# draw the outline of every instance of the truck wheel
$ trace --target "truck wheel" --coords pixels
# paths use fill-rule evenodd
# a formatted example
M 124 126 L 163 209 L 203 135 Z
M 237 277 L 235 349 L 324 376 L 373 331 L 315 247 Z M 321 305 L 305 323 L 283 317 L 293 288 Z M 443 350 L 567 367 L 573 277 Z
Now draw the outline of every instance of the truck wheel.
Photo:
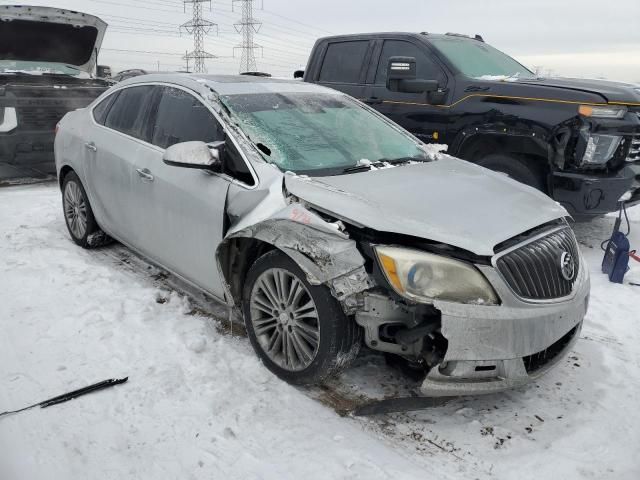
M 243 291 L 243 306 L 246 329 L 252 346 L 267 368 L 280 378 L 292 384 L 316 384 L 337 373 L 349 365 L 357 355 L 361 344 L 361 331 L 359 326 L 345 315 L 337 301 L 326 286 L 312 286 L 307 282 L 305 274 L 293 260 L 282 252 L 275 250 L 264 255 L 255 262 L 248 272 Z
M 97 223 L 94 216 L 85 190 L 80 180 L 75 172 L 70 172 L 64 177 L 62 190 L 64 218 L 70 235 L 74 242 L 78 245 L 84 248 L 91 248 L 103 245 L 107 243 L 111 240 L 100 228 Z
M 482 166 L 489 169 L 506 174 L 511 178 L 519 182 L 530 186 L 544 192 L 546 191 L 545 182 L 540 168 L 536 165 L 534 160 L 525 160 L 515 157 L 499 154 L 495 154 L 485 157 L 477 163 Z

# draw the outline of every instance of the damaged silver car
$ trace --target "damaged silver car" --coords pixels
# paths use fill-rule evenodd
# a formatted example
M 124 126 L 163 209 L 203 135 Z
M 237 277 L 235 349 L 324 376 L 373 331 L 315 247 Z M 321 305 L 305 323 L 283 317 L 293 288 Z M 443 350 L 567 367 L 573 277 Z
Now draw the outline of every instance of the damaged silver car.
M 449 156 L 420 141 L 367 106 L 342 93 L 311 84 L 256 77 L 188 75 L 147 75 L 121 82 L 84 109 L 70 113 L 61 121 L 54 146 L 65 219 L 72 239 L 82 247 L 98 246 L 112 237 L 227 305 L 244 321 L 253 347 L 266 366 L 279 377 L 296 384 L 316 383 L 338 373 L 356 357 L 361 345 L 396 356 L 424 375 L 421 392 L 432 396 L 486 393 L 522 385 L 538 377 L 559 361 L 578 337 L 589 300 L 589 274 L 567 219 L 567 212 L 543 194 L 501 175 Z

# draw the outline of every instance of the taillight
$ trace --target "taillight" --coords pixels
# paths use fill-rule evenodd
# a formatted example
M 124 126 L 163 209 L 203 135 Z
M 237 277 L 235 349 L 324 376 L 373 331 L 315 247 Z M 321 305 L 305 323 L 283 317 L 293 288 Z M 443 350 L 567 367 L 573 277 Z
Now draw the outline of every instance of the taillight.
M 56 124 L 55 129 L 55 134 L 56 136 L 59 130 L 59 124 L 60 123 Z

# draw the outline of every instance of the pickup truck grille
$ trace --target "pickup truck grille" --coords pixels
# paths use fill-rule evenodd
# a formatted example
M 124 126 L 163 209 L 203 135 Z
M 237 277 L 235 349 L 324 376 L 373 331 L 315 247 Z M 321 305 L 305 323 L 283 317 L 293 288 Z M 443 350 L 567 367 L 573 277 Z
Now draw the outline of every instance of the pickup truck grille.
M 496 260 L 496 266 L 513 291 L 522 298 L 536 300 L 549 300 L 569 296 L 578 276 L 580 265 L 578 245 L 571 228 L 565 228 L 527 243 L 503 254 Z M 562 254 L 566 252 L 571 255 L 574 263 L 573 275 L 565 277 L 562 267 L 562 260 L 570 257 Z
M 30 130 L 54 130 L 56 125 L 69 110 L 69 108 L 57 106 L 59 107 L 17 107 L 18 124 L 19 128 Z
M 630 149 L 626 161 L 629 162 L 634 162 L 640 160 L 640 136 L 636 136 L 632 138 Z

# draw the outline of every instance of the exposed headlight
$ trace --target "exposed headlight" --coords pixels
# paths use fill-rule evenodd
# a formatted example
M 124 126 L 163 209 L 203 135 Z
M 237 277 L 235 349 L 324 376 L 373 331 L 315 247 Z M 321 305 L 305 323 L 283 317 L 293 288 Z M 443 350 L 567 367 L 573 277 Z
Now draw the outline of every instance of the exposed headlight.
M 620 119 L 624 117 L 627 111 L 627 108 L 623 106 L 602 106 L 580 105 L 579 108 L 579 113 L 586 117 L 601 118 Z
M 16 109 L 11 107 L 7 107 L 3 108 L 0 107 L 0 133 L 6 133 L 16 128 L 18 124 L 17 121 Z
M 594 164 L 599 165 L 604 164 L 612 158 L 620 144 L 622 137 L 620 136 L 604 135 L 589 135 L 585 151 L 582 160 L 583 164 Z
M 430 303 L 434 300 L 443 300 L 464 303 L 498 305 L 497 295 L 485 277 L 473 266 L 464 262 L 421 251 L 397 247 L 379 246 L 375 248 L 381 268 L 392 287 L 400 295 L 415 302 Z

